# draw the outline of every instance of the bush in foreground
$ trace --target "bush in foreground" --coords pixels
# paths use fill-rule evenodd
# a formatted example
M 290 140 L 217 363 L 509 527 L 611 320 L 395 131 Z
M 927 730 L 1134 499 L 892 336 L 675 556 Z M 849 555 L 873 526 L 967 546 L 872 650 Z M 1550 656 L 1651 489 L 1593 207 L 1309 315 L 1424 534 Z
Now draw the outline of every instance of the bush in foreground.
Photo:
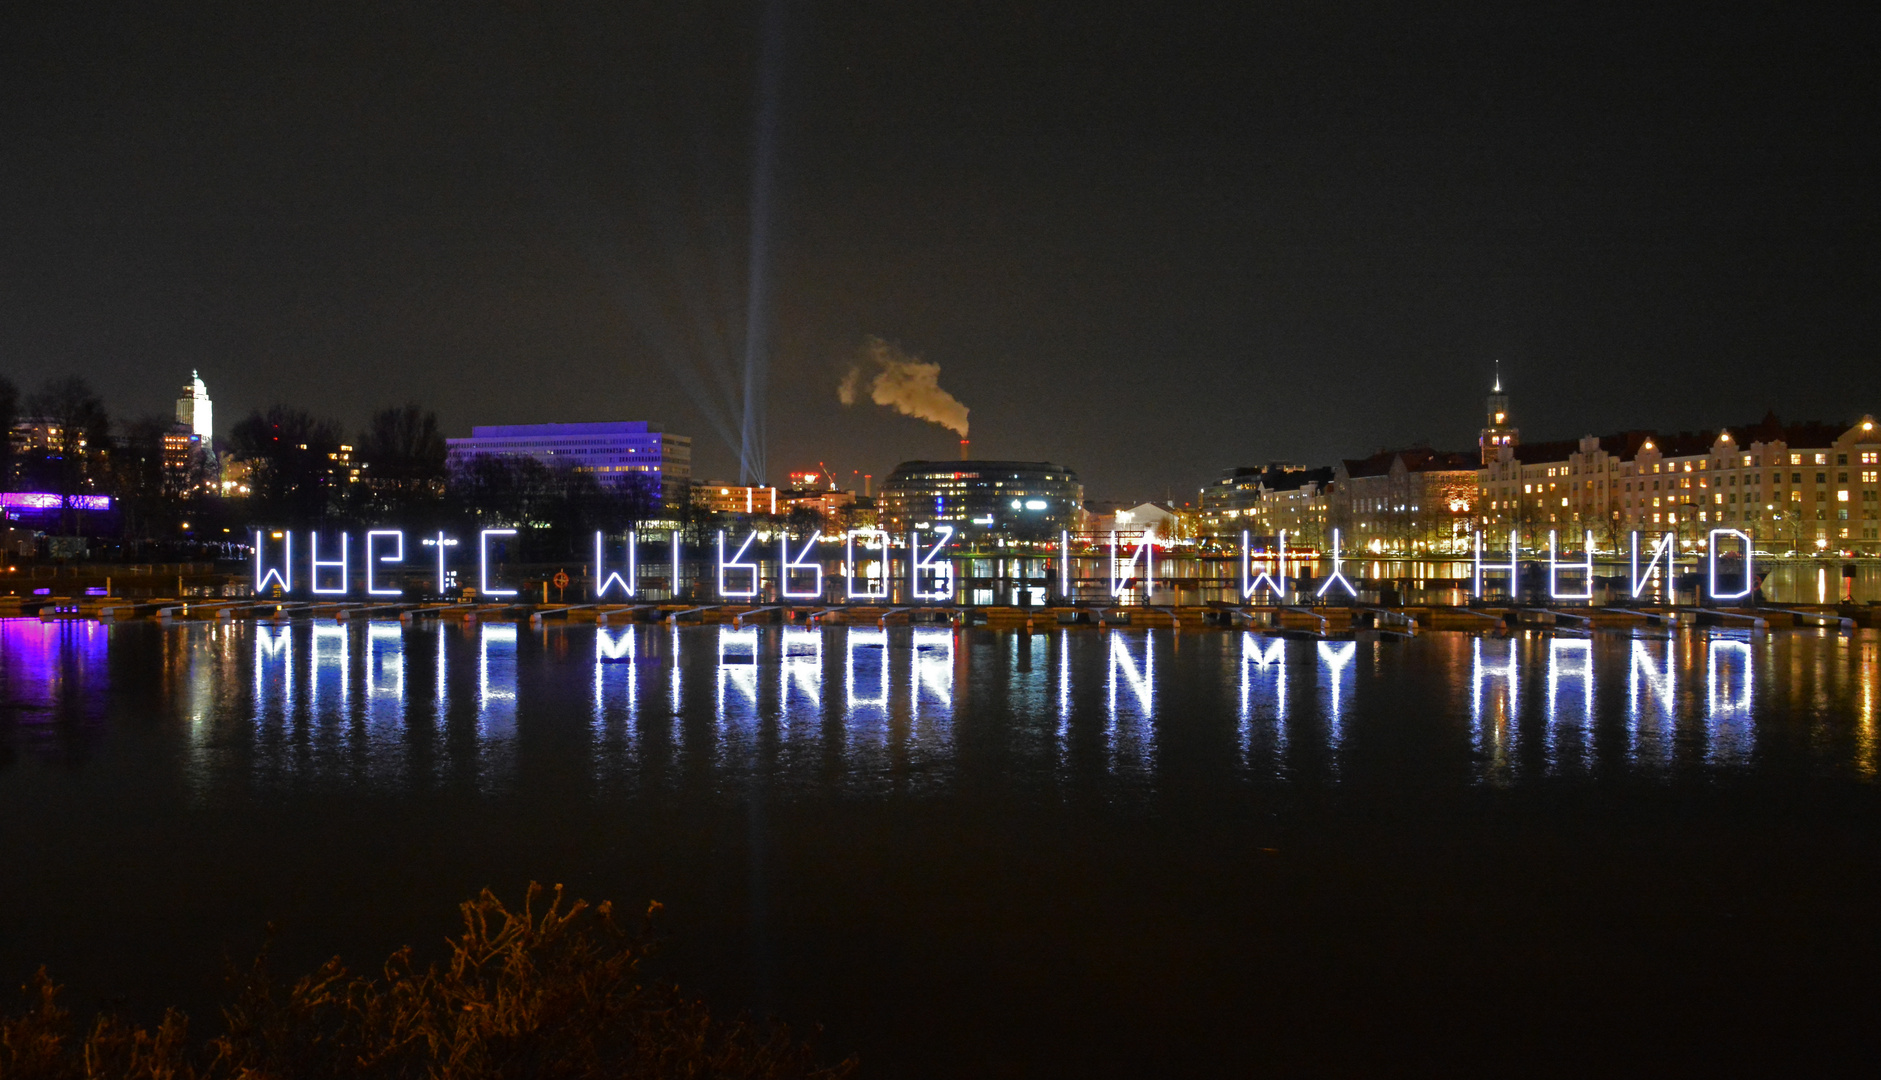
M 485 1078 L 841 1078 L 855 1072 L 853 1058 L 829 1069 L 816 1066 L 811 1046 L 784 1027 L 715 1020 L 702 1002 L 685 998 L 671 985 L 644 981 L 638 970 L 652 943 L 647 921 L 634 933 L 618 926 L 610 904 L 566 903 L 559 885 L 550 893 L 532 883 L 520 910 L 510 910 L 489 891 L 461 905 L 463 928 L 443 962 L 419 968 L 409 947 L 391 955 L 377 979 L 352 974 L 336 959 L 287 984 L 270 977 L 264 956 L 232 977 L 223 1033 L 202 1043 L 191 1042 L 187 1017 L 172 1009 L 151 1029 L 103 1014 L 81 1031 L 58 1001 L 59 989 L 41 969 L 27 988 L 27 1010 L 0 1020 L 0 1080 L 293 1080 L 334 1077 L 481 1080 Z

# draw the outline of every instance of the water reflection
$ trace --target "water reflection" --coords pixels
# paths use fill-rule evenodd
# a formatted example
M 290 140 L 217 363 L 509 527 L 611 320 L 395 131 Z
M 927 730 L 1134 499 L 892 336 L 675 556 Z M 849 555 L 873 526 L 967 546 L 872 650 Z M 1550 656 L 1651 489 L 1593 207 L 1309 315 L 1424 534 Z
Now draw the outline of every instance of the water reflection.
M 637 702 L 637 656 L 635 630 L 630 627 L 615 629 L 600 625 L 596 628 L 593 676 L 593 720 L 597 730 L 605 729 L 613 722 L 631 723 Z
M 1592 749 L 1595 696 L 1595 673 L 1592 639 L 1555 636 L 1547 641 L 1546 713 L 1547 723 L 1544 750 L 1550 771 L 1586 766 Z
M 514 624 L 485 623 L 478 626 L 478 663 L 477 730 L 483 740 L 506 738 L 514 733 L 517 720 L 516 662 L 518 631 Z
M 528 765 L 528 754 L 586 755 L 579 774 L 607 782 L 679 784 L 691 777 L 769 776 L 800 787 L 831 786 L 871 794 L 944 788 L 975 767 L 1047 777 L 1056 787 L 1127 778 L 1130 791 L 1216 774 L 1261 782 L 1350 783 L 1361 773 L 1451 754 L 1475 781 L 1508 785 L 1548 776 L 1751 769 L 1802 744 L 1821 768 L 1876 775 L 1877 638 L 1799 633 L 1476 637 L 1433 633 L 1406 643 L 1294 642 L 1254 634 L 1179 636 L 1162 631 L 965 632 L 943 627 L 560 627 L 526 636 L 504 623 L 427 627 L 313 622 L 165 627 L 0 621 L 1 758 L 80 752 L 106 737 L 115 701 L 141 702 L 142 715 L 175 716 L 182 767 L 211 784 L 235 771 L 258 782 L 485 783 Z M 710 675 L 713 692 L 685 700 L 686 678 Z
M 955 655 L 955 639 L 954 630 L 918 627 L 911 630 L 913 656 L 911 668 L 912 711 L 919 716 L 924 701 L 933 703 L 944 709 L 951 709 Z
M 717 716 L 722 727 L 734 720 L 749 720 L 754 719 L 758 704 L 759 631 L 756 627 L 741 629 L 720 626 L 717 633 L 718 658 L 717 665 Z M 728 687 L 733 696 L 732 711 L 728 712 Z
M 1155 678 L 1155 633 L 1148 631 L 1140 635 L 1113 629 L 1108 632 L 1107 699 L 1107 744 L 1113 770 L 1140 773 L 1148 772 L 1152 767 L 1154 742 Z
M 1751 645 L 1747 642 L 1714 637 L 1708 641 L 1706 653 L 1706 688 L 1707 748 L 1710 761 L 1722 764 L 1742 764 L 1749 758 L 1751 747 L 1750 714 L 1752 695 Z
M 1511 780 L 1513 767 L 1512 748 L 1514 721 L 1518 708 L 1520 677 L 1516 640 L 1489 641 L 1473 637 L 1471 672 L 1471 713 L 1474 749 L 1485 779 L 1503 785 Z
M 845 632 L 845 698 L 847 712 L 853 717 L 861 710 L 886 710 L 888 703 L 888 632 L 881 628 L 869 629 L 851 628 Z
M 366 696 L 366 715 L 368 726 L 376 731 L 387 731 L 403 724 L 406 701 L 404 632 L 400 624 L 372 623 L 366 629 L 367 658 L 364 676 Z
M 1669 765 L 1673 753 L 1677 679 L 1672 640 L 1657 642 L 1636 638 L 1629 643 L 1627 716 L 1630 757 L 1657 769 Z
M 801 708 L 805 714 L 813 714 L 821 708 L 823 672 L 823 630 L 816 628 L 784 627 L 782 631 L 779 671 L 780 693 L 785 709 Z
M 293 642 L 289 626 L 257 625 L 254 629 L 254 699 L 257 716 L 283 723 L 292 712 L 294 681 L 294 661 Z
M 317 625 L 312 626 L 310 662 L 312 677 L 309 693 L 312 708 L 317 712 L 343 709 L 349 698 L 349 674 L 350 636 L 345 625 Z
M 1239 716 L 1243 745 L 1250 770 L 1257 776 L 1277 777 L 1284 774 L 1287 749 L 1287 689 L 1286 642 L 1279 638 L 1263 638 L 1244 631 L 1240 640 L 1239 691 Z

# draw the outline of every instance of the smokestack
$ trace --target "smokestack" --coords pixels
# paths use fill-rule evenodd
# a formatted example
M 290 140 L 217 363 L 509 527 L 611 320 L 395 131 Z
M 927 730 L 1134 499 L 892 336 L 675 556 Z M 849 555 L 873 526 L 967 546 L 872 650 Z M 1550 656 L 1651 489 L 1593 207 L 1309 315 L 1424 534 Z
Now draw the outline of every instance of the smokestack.
M 960 441 L 960 460 L 964 461 L 969 459 L 969 440 L 963 437 Z
M 872 492 L 871 488 L 872 482 L 872 474 L 864 474 L 864 497 L 872 497 Z

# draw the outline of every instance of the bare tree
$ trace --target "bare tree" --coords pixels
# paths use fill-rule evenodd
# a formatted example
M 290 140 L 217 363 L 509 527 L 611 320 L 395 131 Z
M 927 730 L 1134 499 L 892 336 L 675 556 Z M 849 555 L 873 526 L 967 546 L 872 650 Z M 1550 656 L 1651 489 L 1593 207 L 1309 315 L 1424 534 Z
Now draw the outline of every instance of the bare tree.
M 109 436 L 110 419 L 101 398 L 83 377 L 71 376 L 50 380 L 26 400 L 26 411 L 31 418 L 46 423 L 48 443 L 45 453 L 56 480 L 62 504 L 62 524 L 69 533 L 76 522 L 72 497 L 84 486 L 88 473 L 88 456 L 103 451 Z

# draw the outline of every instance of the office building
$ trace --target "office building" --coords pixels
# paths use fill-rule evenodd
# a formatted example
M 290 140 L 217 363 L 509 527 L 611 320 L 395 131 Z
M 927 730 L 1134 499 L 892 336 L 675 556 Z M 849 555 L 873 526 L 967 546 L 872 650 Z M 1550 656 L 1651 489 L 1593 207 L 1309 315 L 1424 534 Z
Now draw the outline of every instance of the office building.
M 664 503 L 690 497 L 691 445 L 690 437 L 661 432 L 642 422 L 601 422 L 474 426 L 470 437 L 447 439 L 450 468 L 456 471 L 476 456 L 525 457 L 553 467 L 594 474 L 600 482 L 618 485 L 642 483 Z
M 965 460 L 961 461 L 911 461 L 901 463 L 884 482 L 877 503 L 883 527 L 897 534 L 943 526 L 954 528 L 956 537 L 970 541 L 994 534 L 1019 539 L 1048 540 L 1076 527 L 1084 490 L 1074 471 L 1048 462 Z

